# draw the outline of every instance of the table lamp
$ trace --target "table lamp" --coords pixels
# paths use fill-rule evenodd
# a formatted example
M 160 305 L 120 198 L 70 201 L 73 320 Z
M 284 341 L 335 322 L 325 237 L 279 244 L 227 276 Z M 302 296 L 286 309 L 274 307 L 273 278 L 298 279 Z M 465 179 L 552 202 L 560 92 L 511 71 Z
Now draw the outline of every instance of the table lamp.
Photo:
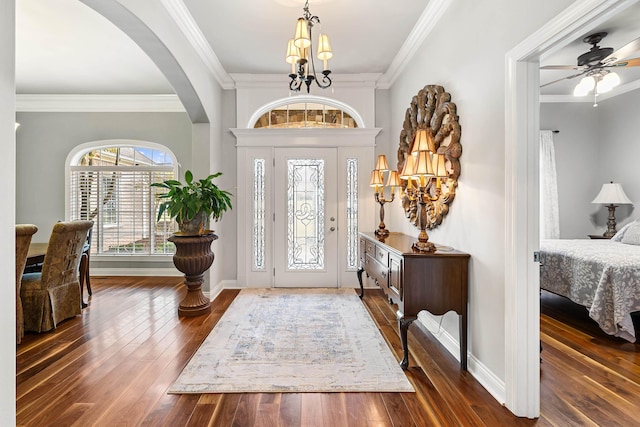
M 603 236 L 607 238 L 613 237 L 617 232 L 616 228 L 615 209 L 617 205 L 626 204 L 632 204 L 632 202 L 625 193 L 620 183 L 613 183 L 612 181 L 609 183 L 604 183 L 597 197 L 591 202 L 594 204 L 602 204 L 607 205 L 609 214 L 607 224 L 607 229 L 604 233 Z

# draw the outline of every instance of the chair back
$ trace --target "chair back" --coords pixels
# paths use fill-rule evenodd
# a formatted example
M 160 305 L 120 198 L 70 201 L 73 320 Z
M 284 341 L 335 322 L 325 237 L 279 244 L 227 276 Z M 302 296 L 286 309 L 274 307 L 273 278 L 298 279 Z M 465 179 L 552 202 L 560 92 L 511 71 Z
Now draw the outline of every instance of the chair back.
M 59 222 L 54 225 L 48 245 L 43 266 L 41 279 L 47 288 L 50 288 L 78 281 L 78 270 L 83 247 L 87 238 L 87 234 L 92 225 L 92 221 L 68 221 L 66 222 Z
M 15 227 L 16 236 L 15 237 L 16 257 L 15 261 L 16 283 L 16 343 L 19 345 L 24 334 L 24 324 L 22 303 L 20 297 L 20 289 L 22 276 L 28 255 L 29 247 L 32 237 L 38 230 L 37 226 L 30 224 L 17 224 Z
M 16 252 L 16 261 L 15 265 L 16 273 L 16 281 L 18 288 L 21 282 L 21 279 L 25 266 L 32 237 L 38 230 L 37 226 L 30 224 L 18 224 L 15 226 L 16 238 L 15 242 Z

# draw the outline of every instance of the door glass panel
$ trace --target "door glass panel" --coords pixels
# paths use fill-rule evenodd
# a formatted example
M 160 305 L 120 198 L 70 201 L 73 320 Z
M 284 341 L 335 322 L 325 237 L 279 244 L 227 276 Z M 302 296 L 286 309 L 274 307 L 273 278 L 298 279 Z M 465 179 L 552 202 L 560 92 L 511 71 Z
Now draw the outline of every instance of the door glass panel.
M 254 177 L 253 200 L 253 246 L 254 252 L 253 269 L 259 271 L 265 271 L 265 181 L 264 183 L 265 175 L 264 169 L 265 167 L 265 159 L 254 159 Z
M 324 270 L 324 165 L 324 159 L 289 159 L 287 172 L 287 246 L 288 270 Z
M 353 269 L 357 268 L 358 249 L 358 180 L 358 160 L 355 158 L 347 158 L 347 186 L 346 190 L 347 200 L 346 206 L 347 236 L 347 269 Z

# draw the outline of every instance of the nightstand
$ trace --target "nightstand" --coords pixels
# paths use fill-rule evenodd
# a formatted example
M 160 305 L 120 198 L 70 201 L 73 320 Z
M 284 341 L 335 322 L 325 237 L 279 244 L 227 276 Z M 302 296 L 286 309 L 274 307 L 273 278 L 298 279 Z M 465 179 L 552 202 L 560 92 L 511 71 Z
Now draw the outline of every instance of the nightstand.
M 602 235 L 589 235 L 587 236 L 591 239 L 609 239 L 612 237 L 606 237 Z

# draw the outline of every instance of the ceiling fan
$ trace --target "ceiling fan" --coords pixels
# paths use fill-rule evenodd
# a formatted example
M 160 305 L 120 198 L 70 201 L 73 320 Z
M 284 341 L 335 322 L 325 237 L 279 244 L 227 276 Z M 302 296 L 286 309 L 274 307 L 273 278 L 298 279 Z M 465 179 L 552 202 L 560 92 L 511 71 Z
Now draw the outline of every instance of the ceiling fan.
M 616 73 L 611 73 L 611 69 L 622 67 L 631 67 L 640 66 L 640 58 L 626 59 L 640 50 L 640 37 L 628 43 L 624 46 L 614 52 L 613 48 L 609 47 L 602 48 L 598 44 L 607 34 L 607 32 L 599 32 L 586 36 L 582 41 L 593 46 L 590 50 L 577 57 L 577 66 L 569 65 L 551 65 L 540 67 L 544 70 L 573 70 L 578 72 L 540 86 L 543 87 L 556 83 L 560 81 L 585 75 L 593 79 L 583 79 L 584 83 L 579 92 L 577 86 L 574 95 L 585 95 L 598 83 L 607 78 L 607 87 L 611 80 L 617 80 L 619 84 L 619 78 Z

